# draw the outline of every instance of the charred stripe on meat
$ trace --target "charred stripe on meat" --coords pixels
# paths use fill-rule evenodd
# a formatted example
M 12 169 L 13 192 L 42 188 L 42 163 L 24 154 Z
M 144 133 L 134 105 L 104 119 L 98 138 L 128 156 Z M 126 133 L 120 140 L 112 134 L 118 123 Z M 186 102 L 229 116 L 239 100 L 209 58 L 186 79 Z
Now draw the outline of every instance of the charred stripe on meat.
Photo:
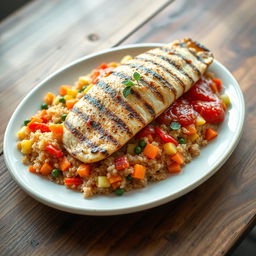
M 94 144 L 90 139 L 85 136 L 76 128 L 69 122 L 67 121 L 65 121 L 64 124 L 67 129 L 78 139 L 79 139 L 80 142 L 84 142 L 87 146 L 91 148 L 91 153 L 96 153 L 100 152 L 104 154 L 108 155 L 108 154 L 107 150 L 100 147 Z
M 84 99 L 88 101 L 91 104 L 96 107 L 99 111 L 103 113 L 110 119 L 116 123 L 118 128 L 122 129 L 124 131 L 128 134 L 132 136 L 133 134 L 129 128 L 123 120 L 118 117 L 111 111 L 102 105 L 102 103 L 96 99 L 92 97 L 87 94 L 85 94 L 84 97 Z
M 97 122 L 91 119 L 91 117 L 86 114 L 81 110 L 76 107 L 75 106 L 72 110 L 72 112 L 73 112 L 81 118 L 86 122 L 90 122 L 91 127 L 98 131 L 102 138 L 118 146 L 120 146 L 119 142 L 110 134 Z

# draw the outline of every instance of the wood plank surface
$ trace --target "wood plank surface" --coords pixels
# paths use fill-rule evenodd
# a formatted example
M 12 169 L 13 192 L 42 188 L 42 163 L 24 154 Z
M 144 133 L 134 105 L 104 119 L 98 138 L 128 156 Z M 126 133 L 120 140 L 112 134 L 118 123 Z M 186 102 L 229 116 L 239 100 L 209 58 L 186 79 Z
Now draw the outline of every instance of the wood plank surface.
M 87 53 L 115 45 L 140 42 L 167 42 L 175 39 L 189 36 L 205 43 L 214 53 L 216 58 L 229 68 L 239 82 L 244 93 L 247 111 L 243 135 L 237 148 L 227 162 L 213 177 L 193 191 L 177 200 L 153 209 L 128 215 L 105 217 L 82 216 L 61 212 L 40 204 L 22 191 L 11 178 L 3 161 L 3 156 L 0 156 L 0 240 L 0 255 L 175 255 L 224 255 L 230 252 L 241 238 L 256 223 L 256 150 L 255 146 L 256 130 L 255 64 L 256 40 L 255 14 L 254 2 L 249 0 L 244 1 L 200 0 L 185 1 L 181 0 L 165 6 L 166 1 L 131 1 L 125 7 L 117 1 L 93 1 L 92 9 L 96 10 L 98 5 L 103 5 L 107 10 L 99 12 L 98 17 L 87 12 L 88 22 L 81 10 L 67 1 L 53 1 L 45 4 L 41 1 L 32 3 L 0 25 L 2 38 L 1 58 L 4 55 L 5 66 L 1 65 L 2 76 L 0 108 L 7 110 L 1 118 L 1 137 L 6 123 L 19 100 L 40 80 L 53 71 L 72 60 Z M 49 30 L 46 20 L 60 28 L 59 34 L 51 33 L 47 37 L 38 32 L 38 21 L 44 32 Z M 86 40 L 89 33 L 96 33 L 100 39 L 95 41 Z M 112 21 L 119 17 L 123 26 L 127 26 L 125 31 Z M 142 16 L 130 26 L 126 22 L 136 16 Z M 64 12 L 69 22 L 55 16 Z M 104 16 L 106 20 L 103 27 L 97 25 Z M 30 42 L 32 46 L 23 52 L 20 51 Z M 20 49 L 18 43 L 21 39 L 23 45 Z M 82 31 L 86 24 L 90 29 Z M 113 10 L 107 9 L 110 2 Z M 39 14 L 33 13 L 39 8 Z M 71 38 L 66 38 L 68 34 L 72 34 Z M 73 37 L 77 38 L 75 42 L 71 41 Z M 125 12 L 128 17 L 123 18 Z M 16 54 L 17 60 L 13 59 Z

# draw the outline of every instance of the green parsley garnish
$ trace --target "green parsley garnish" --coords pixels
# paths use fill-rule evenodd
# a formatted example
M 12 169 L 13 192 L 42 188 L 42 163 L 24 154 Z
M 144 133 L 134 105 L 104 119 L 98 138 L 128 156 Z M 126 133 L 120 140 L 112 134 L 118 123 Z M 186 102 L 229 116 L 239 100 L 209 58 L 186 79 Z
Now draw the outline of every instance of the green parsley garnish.
M 84 91 L 88 86 L 84 86 L 79 90 L 77 91 L 80 92 L 80 93 Z
M 180 123 L 176 122 L 172 122 L 170 125 L 170 128 L 173 130 L 177 130 L 181 128 L 181 127 Z
M 140 81 L 140 74 L 138 72 L 134 72 L 133 76 L 133 80 L 135 81 L 127 80 L 125 80 L 121 83 L 124 84 L 126 86 L 123 91 L 123 96 L 126 97 L 124 98 L 129 97 L 127 96 L 131 94 L 131 90 L 132 86 L 141 86 L 138 81 Z

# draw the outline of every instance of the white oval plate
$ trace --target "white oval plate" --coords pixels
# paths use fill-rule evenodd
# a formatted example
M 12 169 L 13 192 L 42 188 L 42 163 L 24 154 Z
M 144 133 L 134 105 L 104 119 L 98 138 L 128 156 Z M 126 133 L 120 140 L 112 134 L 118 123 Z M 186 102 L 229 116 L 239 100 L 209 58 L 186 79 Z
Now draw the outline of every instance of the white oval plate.
M 235 148 L 241 135 L 244 119 L 244 102 L 242 93 L 238 84 L 232 75 L 225 67 L 215 60 L 209 69 L 222 79 L 226 93 L 230 97 L 232 104 L 227 113 L 226 118 L 219 128 L 219 136 L 202 150 L 200 156 L 196 158 L 183 169 L 182 173 L 167 179 L 163 181 L 151 184 L 145 188 L 136 190 L 126 193 L 120 197 L 112 195 L 104 196 L 97 196 L 90 199 L 84 199 L 83 194 L 67 189 L 63 186 L 51 182 L 37 175 L 32 174 L 27 171 L 27 167 L 21 163 L 22 155 L 16 148 L 17 139 L 15 134 L 20 128 L 24 120 L 36 112 L 43 97 L 43 95 L 49 91 L 56 91 L 60 84 L 73 84 L 79 76 L 84 75 L 103 62 L 120 61 L 122 57 L 129 54 L 133 56 L 155 47 L 161 46 L 163 44 L 140 44 L 119 47 L 110 49 L 84 57 L 76 61 L 56 72 L 47 78 L 32 90 L 21 102 L 12 116 L 6 130 L 4 140 L 4 155 L 7 167 L 16 182 L 31 196 L 41 202 L 49 206 L 72 213 L 92 215 L 112 215 L 128 213 L 139 211 L 154 207 L 165 203 L 175 199 L 187 193 L 198 186 L 205 181 L 211 176 L 221 167 L 231 154 Z

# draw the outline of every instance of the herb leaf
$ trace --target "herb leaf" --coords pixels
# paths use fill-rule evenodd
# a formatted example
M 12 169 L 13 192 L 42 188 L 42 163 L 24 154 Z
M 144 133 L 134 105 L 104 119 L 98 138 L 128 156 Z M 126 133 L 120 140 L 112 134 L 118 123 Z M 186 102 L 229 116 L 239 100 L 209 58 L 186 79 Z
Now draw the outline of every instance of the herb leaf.
M 123 95 L 125 98 L 128 97 L 129 94 L 130 96 L 131 92 L 131 86 L 126 86 L 123 91 Z
M 133 77 L 136 81 L 139 81 L 140 79 L 140 74 L 138 72 L 134 72 Z
M 129 80 L 126 80 L 121 83 L 127 86 L 131 86 L 135 84 L 133 82 Z
M 172 122 L 170 125 L 170 127 L 172 130 L 176 130 L 180 129 L 181 126 L 180 123 L 176 122 Z

